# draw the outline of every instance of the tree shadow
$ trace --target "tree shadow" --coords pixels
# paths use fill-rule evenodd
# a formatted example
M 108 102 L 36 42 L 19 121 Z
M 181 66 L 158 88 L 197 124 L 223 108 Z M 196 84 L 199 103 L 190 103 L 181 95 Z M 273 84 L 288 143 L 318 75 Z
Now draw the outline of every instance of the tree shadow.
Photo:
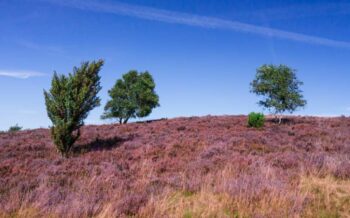
M 147 120 L 143 121 L 136 121 L 136 123 L 142 123 L 140 124 L 145 123 L 150 123 L 157 122 L 161 121 L 168 120 L 167 118 L 162 118 L 160 119 Z
M 272 118 L 266 119 L 266 123 L 267 122 L 275 124 L 286 125 L 293 125 L 298 123 L 298 121 L 296 119 L 288 117 L 283 117 L 281 121 L 281 123 L 279 123 L 279 119 L 277 118 Z
M 121 144 L 125 142 L 133 139 L 135 137 L 132 135 L 130 135 L 126 137 L 114 137 L 105 139 L 97 138 L 93 141 L 86 144 L 79 144 L 73 147 L 72 152 L 74 154 L 81 154 L 95 151 L 108 150 L 119 147 Z

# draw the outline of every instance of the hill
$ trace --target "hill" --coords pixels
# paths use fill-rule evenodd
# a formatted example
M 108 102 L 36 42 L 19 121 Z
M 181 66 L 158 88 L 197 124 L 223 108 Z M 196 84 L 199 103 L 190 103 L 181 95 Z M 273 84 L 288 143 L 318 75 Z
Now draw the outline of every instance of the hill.
M 52 143 L 48 129 L 40 129 L 0 134 L 0 217 L 124 217 L 128 216 L 145 217 L 344 217 L 350 216 L 350 119 L 343 117 L 335 118 L 289 117 L 286 123 L 279 125 L 269 120 L 263 129 L 247 128 L 245 116 L 209 116 L 203 117 L 180 118 L 143 123 L 134 123 L 123 125 L 83 126 L 81 138 L 74 149 L 74 155 L 68 159 L 61 158 L 57 153 Z

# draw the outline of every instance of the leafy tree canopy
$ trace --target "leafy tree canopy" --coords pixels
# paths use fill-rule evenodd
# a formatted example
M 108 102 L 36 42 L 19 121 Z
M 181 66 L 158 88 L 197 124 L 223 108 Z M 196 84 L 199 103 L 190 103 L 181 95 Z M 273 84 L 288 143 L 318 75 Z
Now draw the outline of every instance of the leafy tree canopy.
M 150 73 L 148 71 L 139 73 L 136 71 L 130 71 L 121 77 L 123 78 L 117 80 L 113 88 L 109 90 L 109 94 L 111 98 L 107 103 L 105 107 L 105 111 L 102 117 L 104 119 L 115 118 L 119 119 L 119 123 L 127 123 L 130 118 L 134 118 L 139 117 L 139 118 L 148 116 L 154 108 L 159 106 L 159 98 L 155 91 L 155 84 L 153 79 Z
M 259 105 L 270 110 L 275 114 L 281 114 L 287 111 L 288 112 L 293 113 L 297 108 L 305 106 L 307 102 L 303 98 L 302 92 L 299 87 L 304 84 L 297 79 L 295 71 L 289 67 L 285 65 L 264 65 L 257 69 L 256 78 L 252 81 L 251 86 L 251 91 L 256 94 L 264 97 L 263 100 L 259 101 Z

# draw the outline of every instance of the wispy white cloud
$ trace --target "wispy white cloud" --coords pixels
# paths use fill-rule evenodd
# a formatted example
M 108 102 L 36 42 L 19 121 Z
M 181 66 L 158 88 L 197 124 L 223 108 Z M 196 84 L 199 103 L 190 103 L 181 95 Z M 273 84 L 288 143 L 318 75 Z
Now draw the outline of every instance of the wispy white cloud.
M 17 40 L 17 44 L 26 48 L 41 51 L 45 51 L 51 53 L 60 54 L 64 53 L 62 48 L 58 46 L 50 45 L 43 45 L 35 43 L 30 41 L 22 40 Z
M 84 10 L 128 16 L 149 20 L 178 24 L 214 29 L 223 29 L 241 32 L 245 32 L 270 37 L 284 39 L 318 45 L 350 49 L 350 42 L 330 39 L 321 37 L 313 36 L 292 32 L 266 27 L 235 21 L 228 20 L 205 16 L 201 16 L 158 9 L 148 7 L 138 6 L 115 2 L 100 2 L 88 0 L 41 0 L 63 6 Z
M 40 72 L 30 71 L 1 71 L 0 69 L 0 76 L 9 77 L 11 77 L 21 79 L 27 79 L 31 77 L 41 77 L 47 75 L 45 74 Z

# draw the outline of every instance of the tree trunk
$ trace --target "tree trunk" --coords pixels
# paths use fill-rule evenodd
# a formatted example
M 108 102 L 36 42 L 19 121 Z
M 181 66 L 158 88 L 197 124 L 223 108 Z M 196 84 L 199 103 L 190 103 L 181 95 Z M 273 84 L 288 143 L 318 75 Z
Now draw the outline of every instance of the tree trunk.
M 282 122 L 283 115 L 281 114 L 280 114 L 275 113 L 274 115 L 275 117 L 275 121 L 278 122 L 279 126 Z
M 279 115 L 279 126 L 282 122 L 282 115 Z
M 126 124 L 128 122 L 129 118 L 126 118 L 123 123 Z

